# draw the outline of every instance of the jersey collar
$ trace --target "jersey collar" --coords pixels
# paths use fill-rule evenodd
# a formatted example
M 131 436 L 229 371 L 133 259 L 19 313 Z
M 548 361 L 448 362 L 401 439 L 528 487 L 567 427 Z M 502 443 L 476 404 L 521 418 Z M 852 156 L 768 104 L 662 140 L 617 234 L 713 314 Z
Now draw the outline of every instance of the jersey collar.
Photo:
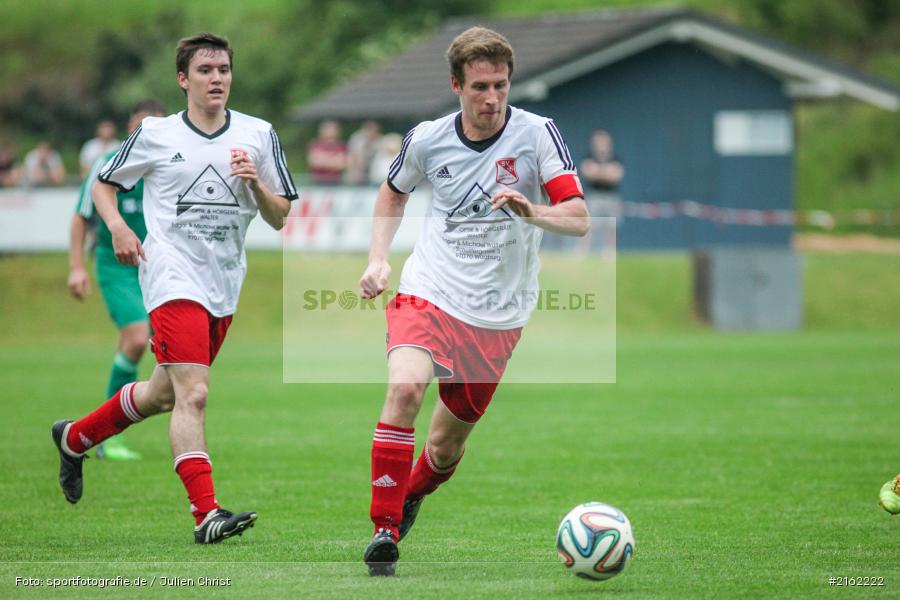
M 455 120 L 455 129 L 460 142 L 467 147 L 475 151 L 480 153 L 486 150 L 496 142 L 500 138 L 509 122 L 511 117 L 511 108 L 508 104 L 506 111 L 505 120 L 503 127 L 490 137 L 479 141 L 473 141 L 469 139 L 464 135 L 462 121 L 462 112 L 457 113 Z
M 223 126 L 219 129 L 211 134 L 207 134 L 196 127 L 188 118 L 188 111 L 184 110 L 182 113 L 182 118 L 185 124 L 192 130 L 199 135 L 210 140 L 218 137 L 228 130 L 230 123 L 231 113 L 229 109 L 225 109 L 226 118 Z

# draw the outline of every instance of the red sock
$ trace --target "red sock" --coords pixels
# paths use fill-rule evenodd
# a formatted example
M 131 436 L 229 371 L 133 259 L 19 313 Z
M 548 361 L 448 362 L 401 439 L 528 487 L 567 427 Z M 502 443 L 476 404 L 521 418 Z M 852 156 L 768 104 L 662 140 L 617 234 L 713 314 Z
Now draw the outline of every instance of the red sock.
M 207 514 L 213 510 L 219 508 L 215 495 L 214 487 L 211 475 L 211 463 L 207 453 L 196 451 L 181 454 L 175 458 L 175 469 L 187 491 L 190 502 L 190 510 L 195 519 L 197 526 L 201 523 Z
M 124 386 L 112 397 L 90 414 L 72 424 L 69 428 L 66 444 L 71 452 L 78 454 L 84 453 L 89 448 L 121 432 L 131 425 L 143 420 L 134 403 L 132 396 L 135 383 L 129 383 Z
M 398 540 L 398 528 L 402 518 L 403 505 L 412 464 L 414 449 L 414 429 L 399 427 L 379 422 L 375 430 L 372 453 L 372 498 L 370 514 L 376 530 L 383 528 L 389 529 Z
M 413 499 L 421 498 L 435 491 L 439 485 L 448 480 L 454 473 L 462 457 L 446 468 L 439 468 L 434 464 L 428 451 L 427 442 L 413 468 L 408 487 L 407 496 Z

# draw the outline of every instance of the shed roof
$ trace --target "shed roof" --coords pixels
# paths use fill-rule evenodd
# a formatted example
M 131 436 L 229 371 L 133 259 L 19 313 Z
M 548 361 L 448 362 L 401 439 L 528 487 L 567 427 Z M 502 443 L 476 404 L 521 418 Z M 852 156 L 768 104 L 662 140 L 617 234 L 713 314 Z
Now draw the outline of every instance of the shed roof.
M 672 41 L 695 44 L 714 53 L 723 53 L 750 61 L 784 81 L 786 92 L 794 97 L 811 98 L 846 96 L 894 111 L 900 106 L 900 88 L 815 53 L 795 47 L 692 10 L 677 8 L 647 8 L 547 15 L 528 18 L 486 19 L 467 17 L 448 20 L 442 29 L 402 52 L 389 62 L 368 71 L 299 108 L 295 115 L 299 120 L 380 118 L 386 119 L 430 118 L 456 108 L 459 102 L 450 89 L 445 53 L 454 37 L 471 26 L 480 25 L 497 30 L 507 37 L 515 50 L 515 69 L 511 100 L 540 99 L 546 95 L 548 89 L 659 44 Z

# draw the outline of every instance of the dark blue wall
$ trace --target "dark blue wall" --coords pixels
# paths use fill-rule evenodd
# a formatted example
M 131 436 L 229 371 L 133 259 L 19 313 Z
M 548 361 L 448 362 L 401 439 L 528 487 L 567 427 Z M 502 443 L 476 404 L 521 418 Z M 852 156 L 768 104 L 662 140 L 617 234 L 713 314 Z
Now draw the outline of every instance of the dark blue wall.
M 723 110 L 783 110 L 792 115 L 792 101 L 783 94 L 781 81 L 742 61 L 729 65 L 692 45 L 671 43 L 656 47 L 552 89 L 546 100 L 536 103 L 516 103 L 520 107 L 555 119 L 577 163 L 589 154 L 589 137 L 596 128 L 608 129 L 615 141 L 616 151 L 627 171 L 620 193 L 625 201 L 654 202 L 689 200 L 726 207 L 761 208 L 792 208 L 792 155 L 721 157 L 714 150 L 714 113 Z M 727 245 L 789 245 L 791 228 L 724 225 L 683 217 L 663 220 L 625 218 L 619 223 L 619 248 L 698 248 Z

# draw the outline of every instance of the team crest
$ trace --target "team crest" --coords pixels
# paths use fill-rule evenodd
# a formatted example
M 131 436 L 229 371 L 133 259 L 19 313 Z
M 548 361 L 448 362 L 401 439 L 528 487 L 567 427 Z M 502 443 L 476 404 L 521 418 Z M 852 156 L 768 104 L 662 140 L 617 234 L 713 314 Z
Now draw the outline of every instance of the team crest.
M 511 185 L 517 183 L 519 180 L 516 169 L 516 158 L 504 158 L 496 161 L 496 182 L 502 185 Z

